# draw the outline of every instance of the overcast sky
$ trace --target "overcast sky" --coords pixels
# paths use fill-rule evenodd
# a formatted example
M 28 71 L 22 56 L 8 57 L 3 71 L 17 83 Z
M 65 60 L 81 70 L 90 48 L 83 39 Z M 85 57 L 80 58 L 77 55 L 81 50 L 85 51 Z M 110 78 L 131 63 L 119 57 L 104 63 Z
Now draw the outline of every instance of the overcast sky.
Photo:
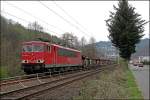
M 29 22 L 33 22 L 36 21 L 41 25 L 43 26 L 45 31 L 51 34 L 55 35 L 59 37 L 65 32 L 72 32 L 72 33 L 80 38 L 83 36 L 87 39 L 88 39 L 92 36 L 96 39 L 97 43 L 99 41 L 108 41 L 107 37 L 109 33 L 107 30 L 107 28 L 105 20 L 108 19 L 110 14 L 109 11 L 114 11 L 113 9 L 113 5 L 117 5 L 118 1 L 54 1 L 42 1 L 42 3 L 41 3 L 37 1 L 1 1 L 1 10 L 2 10 L 1 14 L 6 17 L 6 18 L 11 19 L 20 23 L 24 26 L 27 27 Z M 142 15 L 142 18 L 147 21 L 149 20 L 149 2 L 147 1 L 129 1 L 129 4 L 136 8 L 136 12 Z M 146 25 L 145 26 L 145 30 L 144 34 L 145 34 L 144 38 L 148 38 L 149 36 L 149 24 L 148 24 Z M 42 4 L 46 5 L 47 6 L 43 6 Z M 20 10 L 16 8 L 21 8 Z M 66 15 L 65 11 L 66 12 L 68 13 Z M 45 8 L 48 7 L 49 9 Z M 23 19 L 18 19 L 21 18 Z

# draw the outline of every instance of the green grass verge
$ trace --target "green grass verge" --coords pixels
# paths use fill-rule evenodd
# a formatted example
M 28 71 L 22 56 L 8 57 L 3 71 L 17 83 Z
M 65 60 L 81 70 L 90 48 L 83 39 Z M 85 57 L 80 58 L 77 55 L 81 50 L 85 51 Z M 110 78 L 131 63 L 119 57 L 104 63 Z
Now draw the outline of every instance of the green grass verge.
M 24 74 L 23 70 L 21 70 L 20 66 L 16 66 L 12 68 L 10 68 L 7 66 L 1 66 L 0 69 L 0 79 L 11 77 L 22 75 Z
M 128 98 L 133 99 L 143 99 L 143 98 L 142 94 L 137 85 L 134 77 L 131 71 L 129 70 L 126 71 L 127 77 L 127 87 L 128 85 L 127 89 L 130 95 L 130 97 Z
M 0 78 L 5 78 L 9 76 L 8 73 L 7 68 L 5 67 L 0 67 Z

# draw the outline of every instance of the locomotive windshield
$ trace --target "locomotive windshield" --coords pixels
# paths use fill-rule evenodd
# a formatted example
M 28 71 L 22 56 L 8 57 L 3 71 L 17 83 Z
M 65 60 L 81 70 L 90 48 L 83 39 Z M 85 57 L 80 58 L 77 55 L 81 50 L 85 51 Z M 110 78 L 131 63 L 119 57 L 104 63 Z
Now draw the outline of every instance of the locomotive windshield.
M 33 51 L 36 52 L 40 52 L 44 51 L 44 46 L 42 45 L 33 45 Z
M 23 48 L 23 52 L 40 52 L 44 51 L 44 45 L 24 45 Z

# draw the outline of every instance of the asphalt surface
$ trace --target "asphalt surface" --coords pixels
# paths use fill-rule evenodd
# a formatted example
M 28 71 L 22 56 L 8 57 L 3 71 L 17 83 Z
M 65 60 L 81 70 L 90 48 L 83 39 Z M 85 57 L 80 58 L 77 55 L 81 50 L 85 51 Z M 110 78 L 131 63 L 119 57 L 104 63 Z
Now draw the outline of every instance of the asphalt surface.
M 144 98 L 145 99 L 149 99 L 149 77 L 150 79 L 149 74 L 149 68 L 150 66 L 146 66 L 146 65 L 143 67 L 141 67 L 130 65 L 130 68 L 136 80 L 137 84 L 139 87 L 139 88 L 141 91 Z

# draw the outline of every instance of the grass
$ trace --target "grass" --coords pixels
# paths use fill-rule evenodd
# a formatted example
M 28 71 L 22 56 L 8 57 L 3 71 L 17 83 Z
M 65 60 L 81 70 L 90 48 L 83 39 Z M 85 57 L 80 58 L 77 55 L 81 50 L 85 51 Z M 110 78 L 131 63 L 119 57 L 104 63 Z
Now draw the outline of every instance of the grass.
M 139 90 L 136 83 L 132 73 L 128 68 L 127 65 L 128 65 L 126 61 L 121 60 L 120 63 L 121 64 L 112 70 L 106 70 L 100 73 L 95 77 L 90 80 L 84 81 L 80 90 L 79 96 L 73 97 L 74 100 L 84 100 L 107 99 L 143 99 L 143 98 L 140 91 Z
M 7 68 L 5 67 L 1 67 L 0 70 L 0 78 L 5 78 L 9 76 L 8 73 Z
M 128 88 L 127 88 L 129 92 L 130 96 L 130 98 L 135 99 L 143 99 L 142 95 L 140 94 L 142 94 L 140 90 L 139 92 L 139 90 L 136 83 L 132 73 L 130 70 L 127 70 L 126 74 L 127 72 L 127 84 Z
M 23 75 L 24 74 L 23 70 L 21 70 L 20 66 L 16 66 L 12 68 L 8 68 L 8 66 L 1 66 L 0 69 L 0 79 L 11 77 L 18 76 L 19 75 Z

